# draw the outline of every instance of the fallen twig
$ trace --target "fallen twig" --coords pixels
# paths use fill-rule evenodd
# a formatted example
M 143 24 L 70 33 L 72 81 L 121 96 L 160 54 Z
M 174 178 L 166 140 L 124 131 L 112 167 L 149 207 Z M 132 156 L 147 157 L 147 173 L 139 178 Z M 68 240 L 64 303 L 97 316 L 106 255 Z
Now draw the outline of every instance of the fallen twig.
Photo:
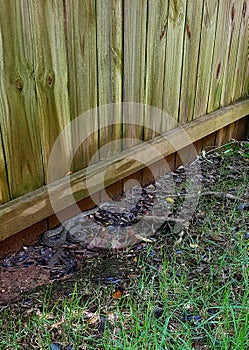
M 136 219 L 141 220 L 150 221 L 152 220 L 166 222 L 174 222 L 181 223 L 187 220 L 175 218 L 164 216 L 156 216 L 146 215 L 144 216 L 137 216 Z
M 191 197 L 206 196 L 211 195 L 220 197 L 224 197 L 230 199 L 242 201 L 246 200 L 244 199 L 228 193 L 222 192 L 206 191 L 208 192 L 192 193 L 179 193 L 174 195 L 170 194 L 169 193 L 168 197 L 179 197 L 183 196 L 187 197 Z

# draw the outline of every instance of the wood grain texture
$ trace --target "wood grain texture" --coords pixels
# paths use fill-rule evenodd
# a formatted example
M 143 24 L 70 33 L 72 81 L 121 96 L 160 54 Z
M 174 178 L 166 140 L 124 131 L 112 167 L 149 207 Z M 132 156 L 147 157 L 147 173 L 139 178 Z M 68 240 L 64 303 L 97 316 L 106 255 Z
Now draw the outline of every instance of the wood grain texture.
M 108 186 L 137 172 L 144 168 L 144 164 L 149 165 L 159 161 L 158 154 L 164 157 L 168 156 L 180 150 L 194 142 L 240 119 L 249 114 L 249 100 L 244 100 L 204 116 L 184 125 L 168 132 L 154 139 L 148 143 L 144 143 L 136 146 L 97 164 L 86 170 L 82 170 L 70 176 L 70 186 L 68 186 L 68 178 L 57 181 L 53 186 L 49 188 L 51 196 L 57 200 L 57 211 L 62 210 L 72 204 L 71 199 L 72 192 L 76 202 L 77 202 L 89 196 L 89 192 L 94 193 L 103 190 L 103 175 L 105 179 L 105 186 Z M 39 221 L 54 214 L 47 187 L 44 187 L 22 197 L 0 206 L 0 241 Z M 135 152 L 139 161 L 132 158 Z M 86 181 L 91 178 L 91 185 Z M 152 152 L 153 148 L 157 152 Z
M 202 18 L 203 0 L 195 2 L 192 1 L 188 2 L 185 26 L 184 39 L 183 67 L 182 75 L 181 88 L 179 118 L 179 124 L 182 125 L 189 121 L 193 119 L 193 116 L 195 104 L 196 84 L 198 67 L 198 60 L 200 40 L 201 22 Z
M 227 105 L 234 101 L 233 89 L 234 81 L 236 77 L 236 64 L 238 53 L 238 47 L 240 39 L 240 29 L 242 14 L 243 4 L 244 0 L 237 0 L 231 2 L 229 8 L 228 26 L 227 31 L 228 29 L 227 47 L 225 59 L 225 70 L 223 86 L 221 97 L 221 106 Z
M 237 59 L 235 74 L 233 88 L 233 98 L 236 100 L 240 98 L 240 97 L 244 97 L 248 95 L 248 88 L 244 88 L 245 86 L 245 81 L 249 82 L 249 73 L 247 70 L 248 65 L 249 45 L 249 0 L 243 2 L 240 27 L 239 40 Z
M 145 100 L 145 104 L 159 108 L 161 110 L 163 106 L 164 73 L 165 65 L 165 52 L 167 37 L 168 7 L 168 0 L 148 0 L 148 15 L 147 13 L 148 28 L 146 46 L 146 65 Z M 161 118 L 153 119 L 150 114 L 145 111 L 144 118 L 146 127 L 144 131 L 144 140 L 148 140 L 156 136 L 156 130 L 162 132 L 166 132 L 166 130 L 162 130 L 162 123 Z M 160 122 L 160 125 L 155 125 L 153 124 Z
M 36 69 L 36 60 L 34 46 L 34 37 L 35 25 L 30 3 L 11 0 L 9 1 L 1 1 L 0 22 L 0 47 L 1 51 L 0 58 L 0 123 L 4 150 L 6 157 L 6 161 L 10 193 L 11 198 L 16 198 L 43 185 L 44 183 L 44 178 L 41 149 L 40 127 L 38 115 L 36 91 L 34 74 Z M 2 191 L 6 192 L 6 188 Z
M 186 7 L 186 0 L 172 0 L 169 2 L 168 19 L 167 36 L 166 49 L 165 72 L 164 81 L 163 104 L 163 111 L 174 120 L 178 121 L 178 114 L 180 94 L 182 68 L 183 46 L 184 31 L 185 27 Z M 166 121 L 166 125 L 162 125 L 165 133 L 169 128 Z
M 217 21 L 218 5 L 218 0 L 206 0 L 204 2 L 202 19 L 201 30 L 201 34 L 199 54 L 198 61 L 198 68 L 196 88 L 195 101 L 194 113 L 193 117 L 194 119 L 204 115 L 207 113 L 207 109 L 210 83 L 212 62 L 213 56 L 213 51 L 215 39 Z
M 7 179 L 7 172 L 4 154 L 3 151 L 2 142 L 1 131 L 0 134 L 0 205 L 6 202 L 10 199 L 8 184 Z
M 3 115 L 8 115 L 7 110 L 8 112 L 8 104 L 6 92 L 3 79 L 0 78 L 0 205 L 10 200 L 10 195 L 9 188 L 7 180 L 7 171 L 6 156 L 4 155 L 3 142 L 2 134 L 1 129 L 1 124 L 2 124 L 1 120 L 3 120 Z M 4 67 L 3 55 L 2 34 L 1 29 L 0 31 L 0 67 L 1 77 L 3 77 Z
M 68 87 L 70 99 L 70 111 L 71 119 L 75 121 L 72 138 L 73 146 L 73 150 L 78 151 L 75 153 L 73 166 L 71 170 L 76 171 L 87 166 L 90 160 L 97 162 L 99 158 L 98 149 L 98 116 L 96 110 L 89 111 L 97 107 L 97 73 L 96 14 L 95 0 L 74 0 L 76 1 L 65 0 L 65 7 L 64 11 L 65 17 L 65 22 L 67 61 L 69 83 Z M 89 113 L 83 115 L 87 110 Z M 81 115 L 83 118 L 76 118 Z M 83 136 L 82 127 L 84 132 L 84 138 Z M 83 140 L 86 136 L 87 140 Z
M 245 140 L 246 135 L 248 138 L 249 134 L 248 132 L 249 130 L 249 117 L 248 115 L 243 118 L 241 118 L 238 122 L 238 126 L 236 135 L 236 139 L 241 140 Z
M 99 106 L 123 101 L 122 100 L 122 84 L 123 62 L 123 53 L 122 51 L 123 37 L 122 33 L 123 29 L 123 0 L 115 0 L 106 2 L 105 0 L 97 0 L 96 4 L 97 22 L 97 51 L 98 73 L 98 102 Z M 111 112 L 107 109 L 99 109 L 99 125 L 100 159 L 104 159 L 120 152 L 122 147 L 122 110 L 120 105 L 110 106 Z
M 211 79 L 209 95 L 208 108 L 207 112 L 212 112 L 220 107 L 222 90 L 223 88 L 224 78 L 226 66 L 226 52 L 228 51 L 227 42 L 227 37 L 229 21 L 229 16 L 230 14 L 229 9 L 229 5 L 230 1 L 223 0 L 219 1 L 217 25 L 215 40 L 213 59 L 211 73 Z
M 123 102 L 130 102 L 143 103 L 145 97 L 144 93 L 145 67 L 145 62 L 146 34 L 147 30 L 146 26 L 147 20 L 147 0 L 124 0 L 124 64 L 123 79 Z M 144 115 L 142 105 L 138 114 L 134 118 L 134 124 L 128 123 L 126 122 L 133 120 L 133 109 L 132 104 L 130 109 L 128 105 L 123 116 L 124 128 L 124 133 L 123 148 L 126 149 L 131 147 L 139 143 L 139 140 L 143 140 L 143 121 Z M 135 125 L 137 120 L 139 125 L 135 126 Z
M 36 55 L 36 68 L 35 72 L 38 114 L 40 121 L 41 142 L 43 157 L 43 165 L 45 172 L 45 180 L 47 184 L 48 179 L 47 170 L 51 150 L 56 140 L 60 135 L 62 131 L 70 121 L 68 89 L 68 80 L 67 61 L 64 30 L 64 10 L 62 1 L 50 0 L 32 2 L 33 9 L 36 24 L 34 40 Z M 54 179 L 62 178 L 65 175 L 63 163 L 69 161 L 71 154 L 71 137 L 69 132 L 64 139 L 59 141 L 60 147 L 60 152 L 53 170 Z

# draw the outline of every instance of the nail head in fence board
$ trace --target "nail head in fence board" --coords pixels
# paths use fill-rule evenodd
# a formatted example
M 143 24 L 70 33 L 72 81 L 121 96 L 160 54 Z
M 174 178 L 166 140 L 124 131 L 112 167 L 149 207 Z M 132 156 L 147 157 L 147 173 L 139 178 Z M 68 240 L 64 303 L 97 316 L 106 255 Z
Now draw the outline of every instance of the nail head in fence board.
M 96 36 L 96 15 L 95 0 L 75 0 L 73 1 L 65 1 L 65 22 L 66 42 L 69 83 L 68 85 L 70 102 L 70 110 L 71 118 L 73 119 L 79 116 L 83 113 L 97 107 L 97 71 Z M 76 128 L 76 132 L 73 138 L 73 145 L 81 144 L 74 157 L 73 168 L 74 172 L 87 166 L 89 161 L 98 161 L 98 133 L 92 133 L 92 130 L 98 130 L 98 117 L 95 110 L 88 114 L 91 119 L 91 123 L 84 123 L 84 130 L 90 135 L 85 142 L 81 145 L 82 135 L 80 127 Z
M 35 37 L 36 25 L 33 14 L 31 2 L 9 1 L 2 1 L 1 5 L 0 18 L 1 28 L 0 49 L 1 47 L 0 68 L 1 72 L 0 79 L 0 83 L 1 117 L 0 121 L 4 150 L 6 158 L 7 169 L 10 194 L 11 198 L 15 198 L 42 186 L 44 183 L 44 178 L 42 161 L 40 133 L 37 115 L 38 115 L 36 90 L 34 75 L 36 68 L 36 54 L 33 48 Z
M 197 118 L 207 113 L 207 108 L 209 91 L 211 74 L 211 69 L 216 29 L 218 6 L 218 0 L 206 0 L 204 2 L 202 19 L 201 30 L 200 48 L 199 52 L 198 63 L 198 68 L 196 90 L 194 111 L 194 115 L 193 119 Z
M 146 45 L 146 63 L 145 104 L 147 105 L 156 107 L 162 110 L 163 99 L 164 73 L 165 57 L 165 50 L 167 38 L 167 26 L 168 18 L 167 20 L 168 0 L 148 0 L 148 27 Z M 167 130 L 162 130 L 162 124 L 154 126 L 155 120 L 145 109 L 145 114 L 144 116 L 146 128 L 144 130 L 144 140 L 148 140 L 156 136 L 156 131 L 164 132 Z
M 118 0 L 110 1 L 97 0 L 96 4 L 97 24 L 97 52 L 98 74 L 98 94 L 99 106 L 122 101 L 122 73 L 123 69 L 122 34 L 123 26 L 122 1 Z M 100 159 L 104 159 L 113 155 L 121 152 L 122 126 L 121 105 L 112 105 L 113 113 L 106 109 L 100 109 L 99 114 L 99 123 Z
M 234 80 L 236 76 L 235 71 L 236 73 L 236 62 L 237 60 L 240 28 L 242 13 L 243 4 L 244 0 L 237 0 L 230 3 L 229 14 L 229 19 L 228 32 L 229 34 L 227 38 L 227 49 L 225 59 L 226 60 L 225 65 L 225 70 L 223 86 L 221 98 L 221 106 L 227 105 L 234 101 L 233 88 Z
M 86 171 L 95 184 L 93 193 L 102 190 L 102 177 L 109 168 L 110 178 L 105 177 L 106 186 L 110 185 L 142 169 L 144 164 L 153 164 L 157 159 L 146 142 L 136 146 L 98 164 L 94 165 L 86 170 L 82 170 L 76 173 L 71 176 L 71 186 L 70 190 L 73 194 L 76 202 L 88 196 L 88 190 L 86 182 Z M 170 131 L 163 135 L 156 138 L 149 142 L 157 151 L 165 157 L 214 132 L 240 119 L 249 113 L 249 100 L 244 100 L 199 118 L 181 127 Z M 47 191 L 47 186 L 29 194 L 0 206 L 0 241 L 35 223 L 53 214 Z M 65 183 L 65 179 L 61 179 L 55 183 L 52 190 L 61 205 L 61 210 L 67 206 L 67 202 L 69 190 Z M 131 158 L 134 152 L 140 161 Z M 188 134 L 189 139 L 183 137 L 183 131 Z
M 144 85 L 145 63 L 146 31 L 147 1 L 143 0 L 139 1 L 135 0 L 124 1 L 124 60 L 123 83 L 123 102 L 131 102 L 144 103 Z M 132 124 L 124 126 L 124 136 L 123 145 L 124 149 L 130 148 L 140 142 L 137 140 L 142 140 L 143 136 L 143 129 L 141 125 L 143 125 L 143 108 L 141 105 L 139 125 L 136 128 Z M 128 108 L 127 106 L 126 113 L 130 121 L 133 113 L 133 108 Z M 125 140 L 126 138 L 130 140 Z
M 175 120 L 178 121 L 178 113 L 180 93 L 181 79 L 182 68 L 183 46 L 183 40 L 185 23 L 186 9 L 186 0 L 182 0 L 180 1 L 170 1 L 169 3 L 167 32 L 166 53 L 164 82 L 163 103 L 163 111 Z M 162 132 L 165 132 L 169 130 L 167 123 L 163 127 Z

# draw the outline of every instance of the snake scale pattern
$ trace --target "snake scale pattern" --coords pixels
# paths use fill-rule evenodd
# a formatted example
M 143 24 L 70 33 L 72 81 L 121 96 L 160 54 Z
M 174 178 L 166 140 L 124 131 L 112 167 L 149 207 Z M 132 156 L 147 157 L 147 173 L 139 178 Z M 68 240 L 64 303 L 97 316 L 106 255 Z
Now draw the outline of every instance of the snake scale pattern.
M 153 229 L 151 224 L 137 220 L 138 216 L 146 215 L 151 212 L 154 204 L 155 185 L 150 185 L 145 188 L 135 187 L 125 193 L 121 200 L 114 202 L 106 202 L 101 204 L 95 209 L 83 212 L 76 216 L 65 221 L 54 229 L 45 232 L 42 237 L 43 243 L 50 247 L 57 247 L 63 245 L 68 241 L 72 243 L 79 244 L 86 248 L 93 246 L 96 240 L 101 241 L 105 247 L 117 247 L 124 246 L 130 238 L 132 238 L 137 231 L 140 234 L 146 230 L 150 232 Z

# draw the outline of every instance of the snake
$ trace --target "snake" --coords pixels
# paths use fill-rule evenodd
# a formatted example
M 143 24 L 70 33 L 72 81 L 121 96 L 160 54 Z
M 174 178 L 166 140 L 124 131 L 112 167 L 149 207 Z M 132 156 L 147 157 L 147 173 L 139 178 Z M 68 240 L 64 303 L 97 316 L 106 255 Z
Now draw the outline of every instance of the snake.
M 64 244 L 68 241 L 75 244 L 79 244 L 86 248 L 93 239 L 97 237 L 120 237 L 121 231 L 127 235 L 129 232 L 129 227 L 138 222 L 137 217 L 149 212 L 150 212 L 153 206 L 154 196 L 154 187 L 152 186 L 149 188 L 137 188 L 137 193 L 128 192 L 124 198 L 124 200 L 108 203 L 102 203 L 96 208 L 83 212 L 76 216 L 65 221 L 55 228 L 47 231 L 42 235 L 42 240 L 45 245 L 51 247 L 58 247 Z M 140 230 L 142 227 L 140 224 Z

